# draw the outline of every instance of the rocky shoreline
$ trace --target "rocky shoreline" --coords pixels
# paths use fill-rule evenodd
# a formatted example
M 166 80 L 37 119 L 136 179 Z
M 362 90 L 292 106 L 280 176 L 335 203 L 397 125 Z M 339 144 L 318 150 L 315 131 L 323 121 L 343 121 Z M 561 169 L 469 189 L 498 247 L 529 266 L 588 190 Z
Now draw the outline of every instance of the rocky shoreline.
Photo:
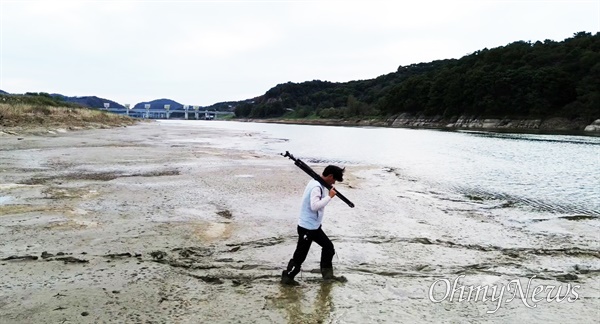
M 532 119 L 511 119 L 505 118 L 501 119 L 483 118 L 464 116 L 452 119 L 446 119 L 439 117 L 425 117 L 415 116 L 408 114 L 401 114 L 384 119 L 284 119 L 279 118 L 271 119 L 244 119 L 241 121 L 252 122 L 279 123 L 292 124 L 322 125 L 343 126 L 363 126 L 382 127 L 405 128 L 418 128 L 452 130 L 468 130 L 525 133 L 566 134 L 600 136 L 600 119 L 596 119 L 593 123 L 589 124 L 581 120 L 571 120 L 564 118 Z

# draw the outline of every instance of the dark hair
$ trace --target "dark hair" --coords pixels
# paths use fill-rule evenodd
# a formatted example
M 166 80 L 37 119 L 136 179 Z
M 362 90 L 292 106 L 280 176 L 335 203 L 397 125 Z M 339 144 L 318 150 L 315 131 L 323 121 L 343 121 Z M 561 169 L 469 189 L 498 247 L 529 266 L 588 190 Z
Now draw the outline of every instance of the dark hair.
M 332 165 L 328 165 L 324 170 L 322 174 L 325 178 L 326 177 L 331 174 L 336 181 L 342 182 L 343 180 L 343 176 L 345 169 L 346 168 L 342 168 Z

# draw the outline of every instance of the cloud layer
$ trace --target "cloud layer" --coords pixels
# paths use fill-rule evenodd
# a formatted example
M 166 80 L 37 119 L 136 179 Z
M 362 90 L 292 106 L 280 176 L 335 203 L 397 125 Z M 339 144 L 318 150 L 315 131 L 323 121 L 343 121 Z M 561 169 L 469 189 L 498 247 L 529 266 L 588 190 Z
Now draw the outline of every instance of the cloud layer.
M 2 25 L 0 89 L 13 93 L 32 91 L 61 93 L 70 96 L 96 95 L 126 104 L 167 97 L 189 105 L 209 105 L 219 101 L 240 100 L 260 95 L 278 83 L 299 82 L 316 79 L 340 82 L 372 78 L 395 71 L 398 66 L 449 58 L 457 58 L 483 48 L 498 47 L 517 40 L 562 40 L 580 31 L 595 32 L 600 31 L 600 1 L 281 1 L 8 1 L 0 4 Z

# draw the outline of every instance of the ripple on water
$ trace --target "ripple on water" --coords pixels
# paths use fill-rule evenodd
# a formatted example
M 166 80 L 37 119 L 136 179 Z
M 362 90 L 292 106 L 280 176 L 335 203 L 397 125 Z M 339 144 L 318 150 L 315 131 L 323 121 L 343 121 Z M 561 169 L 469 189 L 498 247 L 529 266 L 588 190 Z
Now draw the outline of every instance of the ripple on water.
M 485 208 L 500 208 L 523 207 L 527 207 L 536 211 L 548 212 L 557 214 L 578 215 L 595 218 L 600 217 L 600 210 L 591 209 L 586 206 L 582 206 L 568 202 L 558 201 L 550 201 L 543 199 L 539 199 L 499 192 L 493 192 L 477 188 L 472 188 L 454 187 L 454 190 L 463 195 L 470 201 L 478 201 L 483 203 L 491 201 L 500 201 L 500 204 L 497 203 L 492 206 Z

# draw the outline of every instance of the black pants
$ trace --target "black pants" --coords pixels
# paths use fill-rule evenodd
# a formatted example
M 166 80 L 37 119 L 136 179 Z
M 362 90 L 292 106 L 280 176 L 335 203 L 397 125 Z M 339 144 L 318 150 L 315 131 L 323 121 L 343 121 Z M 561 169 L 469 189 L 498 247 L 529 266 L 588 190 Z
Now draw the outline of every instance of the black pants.
M 300 270 L 302 264 L 305 260 L 308 254 L 310 248 L 313 241 L 322 247 L 320 265 L 321 268 L 332 268 L 332 260 L 335 253 L 334 246 L 330 239 L 327 236 L 320 227 L 315 230 L 309 230 L 299 226 L 297 228 L 298 238 L 297 246 L 287 271 L 290 276 L 295 276 Z

